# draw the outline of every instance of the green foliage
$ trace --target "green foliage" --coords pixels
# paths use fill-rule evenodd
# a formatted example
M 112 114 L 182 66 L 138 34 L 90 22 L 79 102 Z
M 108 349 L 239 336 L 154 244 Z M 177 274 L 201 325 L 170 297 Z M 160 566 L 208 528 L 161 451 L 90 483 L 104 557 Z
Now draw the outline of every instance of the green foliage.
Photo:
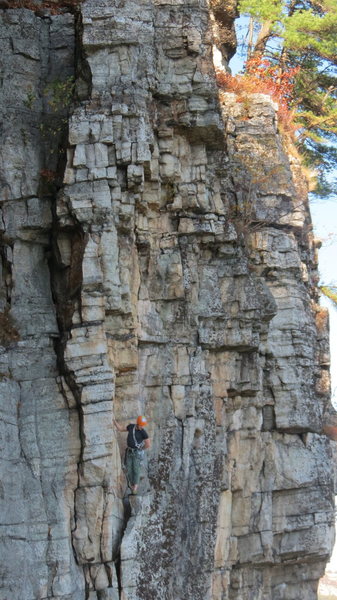
M 321 9 L 317 15 L 313 7 L 315 6 L 312 2 L 313 6 L 305 10 L 298 10 L 283 19 L 283 24 L 284 28 L 283 33 L 285 47 L 299 51 L 313 51 L 323 58 L 331 59 L 337 52 L 337 40 L 336 36 L 337 18 L 337 10 L 336 6 L 331 10 L 327 8 L 325 14 Z
M 332 185 L 327 178 L 327 173 L 337 165 L 337 154 L 335 150 L 337 142 L 337 0 L 240 0 L 239 5 L 240 12 L 249 15 L 254 25 L 255 36 L 247 42 L 248 59 L 256 56 L 267 59 L 279 68 L 280 76 L 291 69 L 298 68 L 294 81 L 293 98 L 290 108 L 294 109 L 294 120 L 297 127 L 296 143 L 307 165 L 318 170 L 318 180 L 317 193 L 331 193 Z
M 53 113 L 68 113 L 74 97 L 75 87 L 75 81 L 73 75 L 63 80 L 55 80 L 46 85 L 42 92 L 42 97 L 46 99 L 49 107 Z M 32 87 L 28 87 L 26 98 L 22 101 L 27 109 L 33 110 L 37 97 Z
M 69 77 L 63 81 L 59 80 L 55 80 L 47 85 L 44 90 L 44 96 L 47 98 L 48 104 L 54 112 L 68 111 L 72 101 L 74 93 L 74 77 Z
M 239 3 L 239 7 L 240 13 L 249 15 L 253 17 L 261 23 L 265 21 L 271 21 L 276 25 L 282 18 L 283 4 L 282 0 L 277 0 L 274 2 L 270 0 L 241 0 Z
M 331 300 L 337 307 L 337 287 L 331 286 L 321 286 L 320 288 L 323 294 Z
M 23 102 L 27 109 L 28 108 L 30 110 L 32 109 L 34 104 L 36 100 L 36 96 L 33 92 L 32 88 L 30 87 L 27 92 L 27 95 Z

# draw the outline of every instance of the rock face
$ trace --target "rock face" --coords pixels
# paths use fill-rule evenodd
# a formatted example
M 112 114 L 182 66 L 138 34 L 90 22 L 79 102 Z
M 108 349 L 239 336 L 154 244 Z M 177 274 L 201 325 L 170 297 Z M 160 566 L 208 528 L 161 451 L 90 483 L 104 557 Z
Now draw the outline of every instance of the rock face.
M 313 599 L 333 542 L 333 480 L 330 441 L 321 433 L 329 393 L 326 314 L 316 305 L 316 257 L 305 193 L 296 159 L 286 155 L 278 131 L 275 108 L 267 96 L 253 95 L 240 104 L 232 94 L 218 94 L 212 59 L 212 20 L 205 1 L 85 0 L 76 19 L 68 13 L 43 17 L 23 9 L 0 11 L 5 52 L 1 166 L 0 368 L 2 448 L 1 486 L 2 544 L 1 599 L 116 600 L 282 600 Z M 144 466 L 139 497 L 128 497 L 122 465 L 126 437 L 113 429 L 112 416 L 125 425 L 140 414 L 147 415 L 152 446 Z M 67 122 L 66 98 L 71 97 L 75 64 L 79 100 L 69 121 L 66 162 L 62 153 Z

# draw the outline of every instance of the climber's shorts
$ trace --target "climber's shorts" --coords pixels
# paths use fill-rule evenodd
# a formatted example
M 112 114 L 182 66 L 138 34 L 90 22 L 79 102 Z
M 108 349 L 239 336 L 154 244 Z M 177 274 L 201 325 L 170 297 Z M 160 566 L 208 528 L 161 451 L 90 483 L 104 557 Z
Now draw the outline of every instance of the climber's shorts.
M 127 448 L 126 450 L 125 463 L 127 474 L 128 481 L 131 486 L 137 485 L 140 480 L 140 474 L 142 458 L 142 454 L 136 449 Z

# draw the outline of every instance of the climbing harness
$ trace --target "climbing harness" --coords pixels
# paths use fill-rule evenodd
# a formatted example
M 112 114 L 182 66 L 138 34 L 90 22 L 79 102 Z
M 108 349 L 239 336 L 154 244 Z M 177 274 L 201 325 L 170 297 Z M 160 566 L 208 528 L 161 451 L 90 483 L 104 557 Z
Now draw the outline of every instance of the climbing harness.
M 144 441 L 143 439 L 141 443 L 137 442 L 135 434 L 136 426 L 135 424 L 132 431 L 134 443 L 135 445 L 135 449 L 133 450 L 137 450 L 141 456 L 142 458 L 144 455 L 144 449 L 143 451 L 144 445 Z

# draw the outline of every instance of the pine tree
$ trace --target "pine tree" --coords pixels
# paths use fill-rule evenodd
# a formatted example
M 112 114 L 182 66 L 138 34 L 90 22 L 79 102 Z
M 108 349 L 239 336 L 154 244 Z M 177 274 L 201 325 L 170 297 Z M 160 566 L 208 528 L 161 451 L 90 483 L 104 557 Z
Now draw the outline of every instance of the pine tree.
M 334 303 L 335 307 L 337 307 L 337 290 L 336 286 L 330 285 L 332 286 L 321 286 L 320 288 L 323 294 L 327 297 Z
M 290 106 L 294 110 L 295 121 L 298 126 L 296 142 L 307 165 L 316 167 L 319 173 L 317 191 L 320 196 L 332 192 L 333 182 L 328 183 L 327 176 L 337 165 L 337 0 L 239 0 L 239 12 L 250 16 L 246 45 L 247 62 L 258 59 L 263 60 L 267 59 L 277 66 L 280 77 L 291 70 L 295 70 L 293 91 Z

